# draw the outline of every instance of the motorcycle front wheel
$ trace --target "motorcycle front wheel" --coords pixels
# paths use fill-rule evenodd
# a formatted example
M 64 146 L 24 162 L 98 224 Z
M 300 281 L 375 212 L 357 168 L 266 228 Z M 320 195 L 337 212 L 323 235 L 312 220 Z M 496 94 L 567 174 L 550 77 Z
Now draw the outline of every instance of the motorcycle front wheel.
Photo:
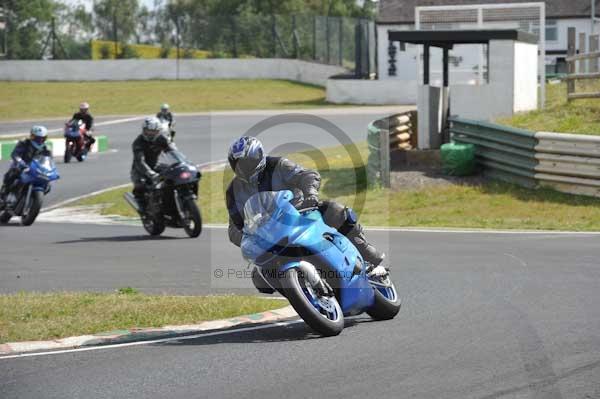
M 202 219 L 200 211 L 196 203 L 193 199 L 189 198 L 183 202 L 183 211 L 185 215 L 183 222 L 183 226 L 185 231 L 189 237 L 194 238 L 198 237 L 201 233 L 202 229 Z
M 148 216 L 142 216 L 142 222 L 145 229 L 151 236 L 158 236 L 163 233 L 165 229 L 165 225 L 163 220 L 156 217 Z
M 4 210 L 5 211 L 0 212 L 0 224 L 7 224 L 10 220 L 12 216 L 8 211 Z
M 64 157 L 64 163 L 69 163 L 71 159 L 72 155 L 72 148 L 73 144 L 71 141 L 67 141 L 66 143 Z
M 392 319 L 399 313 L 401 306 L 401 300 L 397 292 L 394 284 L 388 275 L 384 279 L 370 280 L 370 283 L 374 290 L 375 298 L 375 303 L 366 311 L 374 320 L 387 320 Z
M 24 226 L 29 226 L 33 224 L 39 213 L 42 206 L 44 193 L 37 191 L 33 191 L 31 194 L 30 202 L 29 206 L 26 206 L 21 216 L 21 224 Z
M 323 296 L 318 295 L 307 279 L 296 269 L 291 269 L 285 272 L 284 291 L 285 295 L 292 306 L 298 314 L 306 323 L 310 327 L 317 332 L 325 336 L 334 336 L 340 334 L 344 327 L 344 317 L 340 306 L 336 298 Z

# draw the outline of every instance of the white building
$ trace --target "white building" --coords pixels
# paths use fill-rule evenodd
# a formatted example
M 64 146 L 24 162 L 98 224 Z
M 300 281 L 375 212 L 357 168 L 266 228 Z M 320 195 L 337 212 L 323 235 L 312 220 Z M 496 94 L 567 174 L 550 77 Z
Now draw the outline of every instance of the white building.
M 403 80 L 412 86 L 417 68 L 417 51 L 413 48 L 406 48 L 404 52 L 396 49 L 396 71 L 391 70 L 388 38 L 388 31 L 415 29 L 415 6 L 439 6 L 535 2 L 540 0 L 380 0 L 377 21 L 378 53 L 378 78 Z M 546 70 L 547 74 L 566 72 L 566 65 L 564 61 L 567 51 L 567 29 L 574 26 L 578 32 L 584 32 L 589 35 L 594 33 L 591 15 L 592 1 L 598 0 L 545 0 L 546 8 Z M 477 67 L 480 56 L 471 49 L 456 48 L 453 52 L 454 65 L 451 71 L 453 78 L 461 83 L 467 83 L 476 78 L 473 72 Z M 511 29 L 517 29 L 532 33 L 539 33 L 539 24 L 534 22 L 520 21 L 509 27 L 505 22 L 494 28 Z M 460 28 L 467 29 L 474 27 L 466 25 Z M 439 69 L 433 66 L 434 73 Z M 596 26 L 596 33 L 600 31 Z
M 390 46 L 388 31 L 415 30 L 415 7 L 491 5 L 496 8 L 499 4 L 541 2 L 534 0 L 380 0 L 376 27 L 377 33 L 377 80 L 340 80 L 330 79 L 327 83 L 327 101 L 337 103 L 374 104 L 415 104 L 417 100 L 417 87 L 422 78 L 417 62 L 422 55 L 419 46 L 407 45 L 400 49 L 397 42 Z M 545 64 L 546 74 L 566 73 L 567 33 L 568 27 L 575 27 L 578 33 L 594 34 L 600 30 L 592 21 L 592 1 L 600 2 L 600 0 L 545 0 Z M 462 85 L 467 84 L 478 85 L 485 84 L 488 76 L 488 49 L 484 46 L 465 46 L 457 45 L 450 51 L 450 83 Z M 537 17 L 523 15 L 513 10 L 513 19 L 485 23 L 482 29 L 516 29 L 538 35 L 540 27 L 539 10 Z M 449 22 L 442 19 L 419 29 L 449 30 L 460 29 L 481 29 L 475 22 Z M 431 50 L 431 85 L 441 86 L 442 64 L 440 50 Z

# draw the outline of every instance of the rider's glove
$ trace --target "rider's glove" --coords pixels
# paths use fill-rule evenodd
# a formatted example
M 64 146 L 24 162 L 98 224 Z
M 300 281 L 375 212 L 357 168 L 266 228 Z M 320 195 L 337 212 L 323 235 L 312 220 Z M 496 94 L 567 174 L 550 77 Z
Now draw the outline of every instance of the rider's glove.
M 17 162 L 17 167 L 20 169 L 24 169 L 28 167 L 27 163 L 22 159 L 18 159 Z
M 148 176 L 149 182 L 153 185 L 155 185 L 159 183 L 160 179 L 160 177 L 158 173 L 153 173 Z
M 303 208 L 311 208 L 316 207 L 319 205 L 319 201 L 318 196 L 313 194 L 306 197 L 303 202 L 302 205 Z

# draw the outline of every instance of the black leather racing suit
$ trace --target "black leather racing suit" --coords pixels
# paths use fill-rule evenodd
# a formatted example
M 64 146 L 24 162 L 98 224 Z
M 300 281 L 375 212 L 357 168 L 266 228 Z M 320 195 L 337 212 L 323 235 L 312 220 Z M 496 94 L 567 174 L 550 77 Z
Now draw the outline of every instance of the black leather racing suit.
M 141 133 L 134 141 L 132 145 L 133 157 L 133 162 L 131 172 L 131 179 L 134 185 L 133 193 L 140 206 L 144 207 L 144 194 L 146 187 L 145 182 L 149 180 L 151 176 L 157 174 L 154 170 L 159 157 L 162 152 L 175 149 L 174 145 L 170 143 L 168 139 L 163 135 L 159 135 L 154 141 L 149 141 Z
M 173 115 L 170 111 L 165 113 L 161 112 L 157 113 L 156 116 L 159 119 L 168 121 L 169 133 L 172 141 L 173 140 L 174 140 L 176 133 L 173 129 L 174 116 Z
M 235 246 L 240 246 L 244 222 L 243 211 L 246 201 L 255 193 L 265 191 L 291 190 L 296 192 L 300 191 L 305 198 L 318 194 L 320 186 L 320 176 L 317 171 L 305 169 L 299 165 L 285 158 L 273 157 L 268 156 L 266 160 L 266 166 L 259 179 L 258 185 L 247 183 L 235 177 L 230 184 L 226 192 L 226 203 L 229 214 L 229 239 Z M 365 260 L 375 265 L 379 265 L 385 256 L 368 243 L 361 225 L 353 218 L 353 212 L 341 204 L 331 201 L 324 201 L 319 204 L 319 209 L 326 224 L 336 229 L 350 239 L 357 248 Z
M 162 111 L 156 114 L 156 116 L 157 118 L 165 120 L 169 122 L 169 127 L 170 129 L 174 119 L 174 118 L 172 113 L 170 112 L 163 113 Z

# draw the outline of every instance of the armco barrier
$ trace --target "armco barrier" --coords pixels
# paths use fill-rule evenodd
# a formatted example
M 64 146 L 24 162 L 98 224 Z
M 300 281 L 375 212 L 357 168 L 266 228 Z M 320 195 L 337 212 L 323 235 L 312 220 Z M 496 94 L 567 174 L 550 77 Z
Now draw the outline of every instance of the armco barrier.
M 532 188 L 543 186 L 549 186 L 559 191 L 576 194 L 600 197 L 600 137 L 542 132 L 535 132 L 482 122 L 453 117 L 451 121 L 452 140 L 461 143 L 475 144 L 477 160 L 487 176 Z
M 65 147 L 63 138 L 52 138 L 47 140 L 46 144 L 54 157 L 62 157 L 64 154 Z M 5 141 L 0 141 L 0 160 L 6 160 L 10 159 L 10 156 L 17 143 L 17 140 L 9 140 Z M 107 136 L 96 136 L 96 143 L 92 146 L 91 151 L 92 153 L 99 152 L 104 152 L 108 150 L 108 140 Z

